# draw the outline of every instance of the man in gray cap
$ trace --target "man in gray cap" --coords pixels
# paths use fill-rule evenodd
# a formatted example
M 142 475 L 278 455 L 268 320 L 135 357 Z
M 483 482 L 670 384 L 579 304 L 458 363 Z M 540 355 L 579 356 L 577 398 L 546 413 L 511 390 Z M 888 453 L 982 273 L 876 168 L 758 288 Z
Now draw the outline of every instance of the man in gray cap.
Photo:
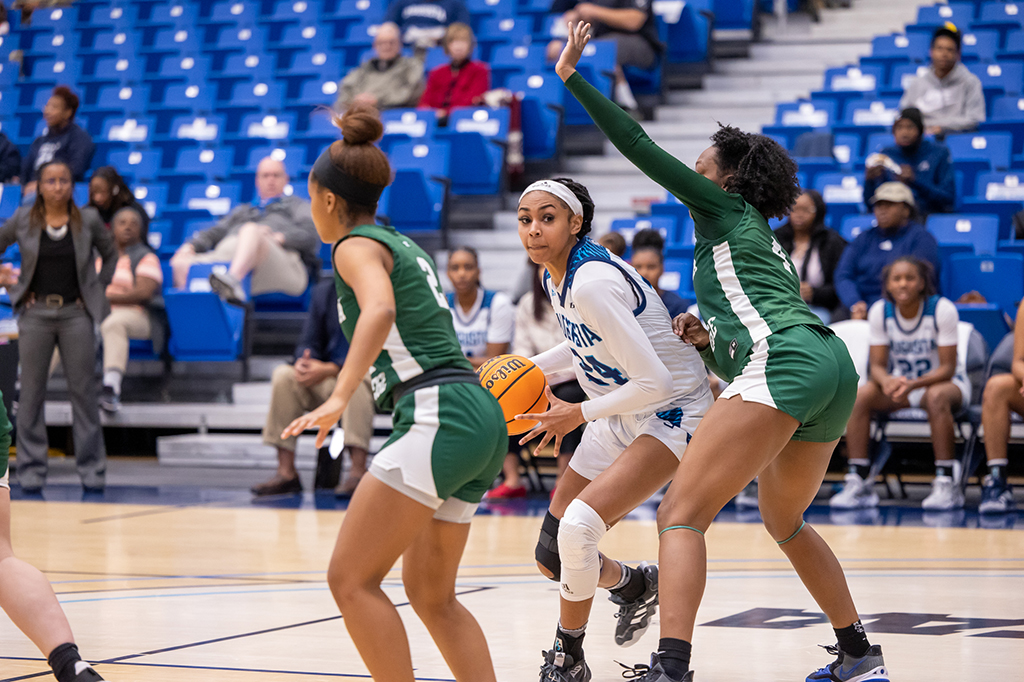
M 886 265 L 901 256 L 913 256 L 931 264 L 934 269 L 937 283 L 939 268 L 938 244 L 924 226 L 914 220 L 916 216 L 915 202 L 911 189 L 902 182 L 893 181 L 881 184 L 870 199 L 875 218 L 876 226 L 861 233 L 845 250 L 835 271 L 835 286 L 841 302 L 849 309 L 853 319 L 866 319 L 868 307 L 882 296 L 881 274 Z
M 953 211 L 956 197 L 954 171 L 949 150 L 943 143 L 923 138 L 924 126 L 921 112 L 915 108 L 907 108 L 902 111 L 892 127 L 895 143 L 868 157 L 865 164 L 864 194 L 865 202 L 869 202 L 881 184 L 888 181 L 897 180 L 907 185 L 911 190 L 920 216 Z

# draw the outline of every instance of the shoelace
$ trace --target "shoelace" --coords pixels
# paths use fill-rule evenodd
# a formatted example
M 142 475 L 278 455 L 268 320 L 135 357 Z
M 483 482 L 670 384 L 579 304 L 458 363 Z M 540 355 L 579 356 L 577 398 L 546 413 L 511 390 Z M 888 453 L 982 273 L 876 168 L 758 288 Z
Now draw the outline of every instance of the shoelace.
M 650 666 L 645 664 L 637 664 L 633 666 L 629 666 L 618 661 L 614 661 L 623 668 L 622 677 L 626 679 L 630 679 L 641 678 L 647 675 L 651 670 Z

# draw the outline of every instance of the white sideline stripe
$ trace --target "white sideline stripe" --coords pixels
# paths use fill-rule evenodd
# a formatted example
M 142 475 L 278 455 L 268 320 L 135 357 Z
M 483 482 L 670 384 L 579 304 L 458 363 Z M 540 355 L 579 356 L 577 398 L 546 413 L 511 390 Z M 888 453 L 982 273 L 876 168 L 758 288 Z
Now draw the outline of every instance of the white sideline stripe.
M 770 335 L 771 331 L 767 324 L 761 317 L 742 288 L 736 272 L 728 242 L 724 242 L 712 248 L 716 276 L 734 313 L 750 334 L 752 343 L 756 343 Z

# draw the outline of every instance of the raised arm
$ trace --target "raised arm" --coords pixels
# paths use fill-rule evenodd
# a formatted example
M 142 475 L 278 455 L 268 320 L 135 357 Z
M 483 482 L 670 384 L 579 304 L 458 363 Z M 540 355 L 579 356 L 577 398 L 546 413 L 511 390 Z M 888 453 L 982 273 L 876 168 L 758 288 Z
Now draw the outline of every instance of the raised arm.
M 584 107 L 593 120 L 620 152 L 647 176 L 673 194 L 690 209 L 701 233 L 711 239 L 726 233 L 737 225 L 743 214 L 743 200 L 736 195 L 725 192 L 721 187 L 694 171 L 655 144 L 640 125 L 620 107 L 604 96 L 579 75 L 575 68 L 589 39 L 589 24 L 580 23 L 570 27 L 567 43 L 556 66 L 556 71 L 569 90 Z

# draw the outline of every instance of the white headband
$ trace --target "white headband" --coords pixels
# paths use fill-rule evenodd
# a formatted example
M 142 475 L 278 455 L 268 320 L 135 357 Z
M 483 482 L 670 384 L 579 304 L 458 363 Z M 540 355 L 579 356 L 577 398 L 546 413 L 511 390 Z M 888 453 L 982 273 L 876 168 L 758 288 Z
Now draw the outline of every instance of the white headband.
M 583 207 L 578 197 L 566 186 L 558 182 L 550 180 L 540 180 L 527 187 L 522 194 L 520 198 L 520 203 L 525 195 L 534 191 L 544 191 L 557 197 L 566 203 L 574 215 L 583 215 Z

